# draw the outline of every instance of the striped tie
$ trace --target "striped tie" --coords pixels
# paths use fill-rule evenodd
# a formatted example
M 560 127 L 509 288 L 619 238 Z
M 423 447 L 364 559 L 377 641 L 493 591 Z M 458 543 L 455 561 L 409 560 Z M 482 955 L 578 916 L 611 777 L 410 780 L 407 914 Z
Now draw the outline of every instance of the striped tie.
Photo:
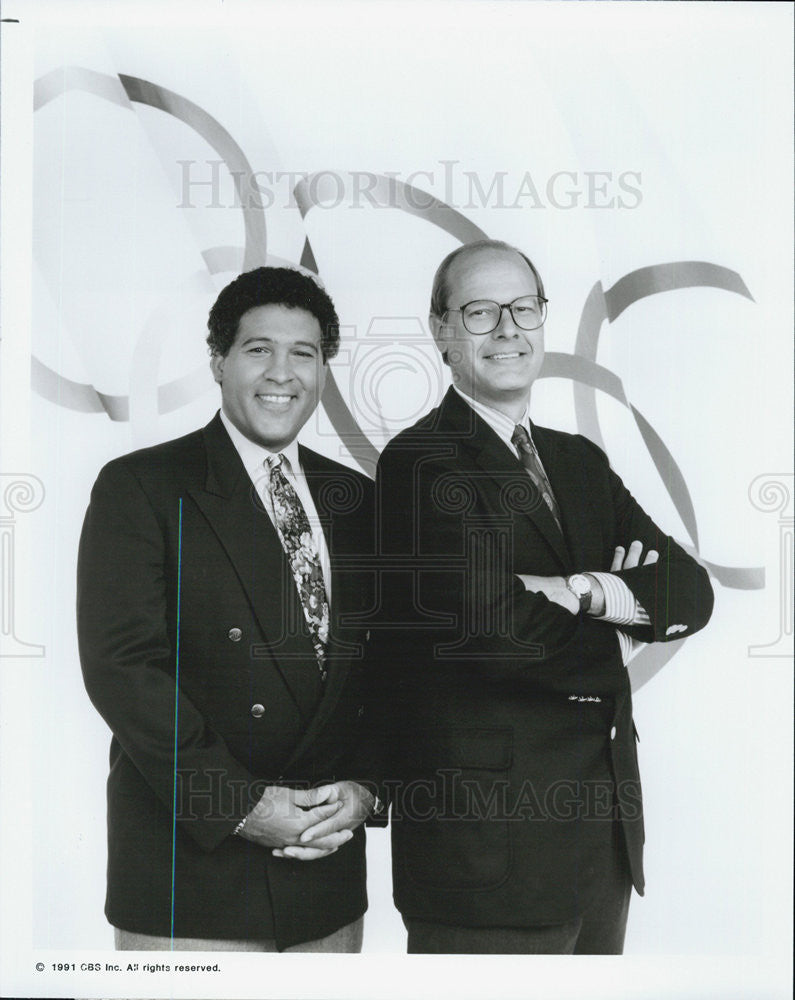
M 521 461 L 550 511 L 562 535 L 562 524 L 559 509 L 551 488 L 532 441 L 526 429 L 520 425 L 516 425 L 511 440 L 516 448 Z

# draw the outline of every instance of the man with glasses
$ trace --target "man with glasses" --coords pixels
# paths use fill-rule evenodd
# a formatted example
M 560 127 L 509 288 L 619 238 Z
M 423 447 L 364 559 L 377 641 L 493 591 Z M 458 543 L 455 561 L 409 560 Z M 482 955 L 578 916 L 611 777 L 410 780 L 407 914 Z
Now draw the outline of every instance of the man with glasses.
M 611 469 L 603 452 L 585 438 L 544 428 L 529 420 L 531 389 L 542 367 L 547 300 L 539 273 L 525 254 L 499 241 L 483 241 L 459 247 L 442 262 L 434 280 L 430 317 L 433 335 L 454 380 L 440 406 L 389 443 L 380 459 L 377 482 L 383 559 L 380 649 L 375 661 L 383 705 L 388 706 L 386 772 L 392 783 L 394 897 L 408 930 L 409 952 L 464 953 L 621 953 L 632 884 L 642 894 L 643 821 L 627 661 L 638 644 L 682 638 L 706 625 L 714 598 L 706 572 L 647 516 Z

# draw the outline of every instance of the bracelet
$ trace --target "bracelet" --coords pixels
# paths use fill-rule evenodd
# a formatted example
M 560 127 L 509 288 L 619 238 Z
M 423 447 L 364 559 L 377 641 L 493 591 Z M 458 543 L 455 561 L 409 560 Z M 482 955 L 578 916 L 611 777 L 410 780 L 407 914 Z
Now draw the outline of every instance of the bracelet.
M 234 830 L 233 833 L 234 836 L 240 835 L 245 826 L 248 816 L 245 816 L 237 825 Z

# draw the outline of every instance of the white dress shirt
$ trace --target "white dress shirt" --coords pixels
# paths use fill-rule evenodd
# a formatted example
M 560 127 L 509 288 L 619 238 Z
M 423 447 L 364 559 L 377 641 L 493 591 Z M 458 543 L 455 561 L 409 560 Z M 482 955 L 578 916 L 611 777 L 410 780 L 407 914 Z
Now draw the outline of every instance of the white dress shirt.
M 277 452 L 273 452 L 247 438 L 229 419 L 221 409 L 220 418 L 234 445 L 271 521 L 275 524 L 272 500 L 269 487 L 270 471 L 267 460 L 272 455 L 280 454 L 285 457 L 281 465 L 283 473 L 295 490 L 305 510 L 319 557 L 325 585 L 327 603 L 331 609 L 331 571 L 329 551 L 312 496 L 299 460 L 298 443 L 294 440 Z

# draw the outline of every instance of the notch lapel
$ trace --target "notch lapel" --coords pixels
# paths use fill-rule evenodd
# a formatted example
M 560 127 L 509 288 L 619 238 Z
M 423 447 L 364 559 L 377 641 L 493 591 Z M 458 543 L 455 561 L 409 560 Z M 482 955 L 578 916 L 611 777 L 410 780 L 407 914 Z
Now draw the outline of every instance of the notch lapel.
M 599 523 L 599 513 L 594 511 L 587 484 L 584 480 L 582 464 L 573 451 L 570 438 L 545 428 L 532 425 L 532 435 L 544 468 L 547 473 L 559 507 L 569 549 L 575 566 L 583 566 L 593 544 L 593 538 L 600 538 L 600 531 L 594 531 L 594 522 Z
M 237 574 L 265 640 L 261 647 L 252 649 L 252 654 L 272 661 L 302 714 L 307 717 L 315 705 L 319 678 L 308 666 L 317 663 L 290 567 L 276 531 L 220 419 L 217 415 L 204 431 L 208 468 L 205 489 L 189 492 L 224 548 Z
M 570 563 L 570 557 L 565 540 L 546 504 L 541 497 L 516 453 L 510 449 L 478 414 L 450 387 L 443 402 L 440 417 L 440 427 L 446 424 L 446 429 L 452 428 L 464 446 L 470 450 L 475 464 L 492 479 L 497 489 L 501 490 L 513 481 L 528 487 L 534 496 L 529 503 L 518 510 L 519 514 L 527 517 L 555 555 L 564 568 Z M 508 504 L 501 499 L 498 506 L 499 512 L 507 512 Z M 546 461 L 542 456 L 543 465 L 548 472 Z

